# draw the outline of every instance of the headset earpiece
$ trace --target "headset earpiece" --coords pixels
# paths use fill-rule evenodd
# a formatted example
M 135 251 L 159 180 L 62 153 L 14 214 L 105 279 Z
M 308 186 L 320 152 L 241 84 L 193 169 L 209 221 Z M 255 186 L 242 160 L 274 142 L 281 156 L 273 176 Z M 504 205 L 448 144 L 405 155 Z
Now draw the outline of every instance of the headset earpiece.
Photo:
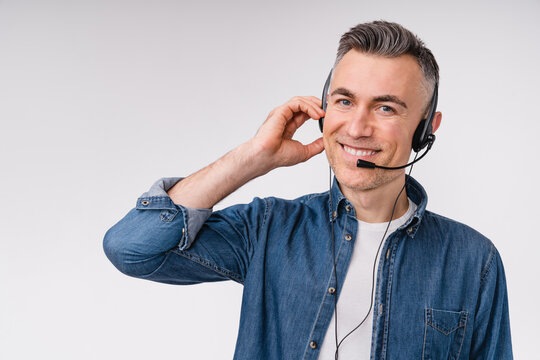
M 431 100 L 430 108 L 426 119 L 421 120 L 413 135 L 412 148 L 415 152 L 418 152 L 429 144 L 433 144 L 435 137 L 433 133 L 433 129 L 432 125 L 437 105 L 438 97 L 438 83 L 435 83 L 433 94 Z
M 329 88 L 332 76 L 332 73 L 333 69 L 332 69 L 329 74 L 324 85 L 322 94 L 321 98 L 322 104 L 322 108 L 326 113 L 327 105 L 327 100 Z M 321 132 L 323 132 L 323 129 L 324 117 L 319 118 L 319 127 Z
M 426 119 L 422 119 L 417 127 L 413 136 L 412 145 L 413 151 L 418 152 L 417 148 L 419 148 L 421 143 L 422 143 L 421 139 L 424 129 L 426 121 Z

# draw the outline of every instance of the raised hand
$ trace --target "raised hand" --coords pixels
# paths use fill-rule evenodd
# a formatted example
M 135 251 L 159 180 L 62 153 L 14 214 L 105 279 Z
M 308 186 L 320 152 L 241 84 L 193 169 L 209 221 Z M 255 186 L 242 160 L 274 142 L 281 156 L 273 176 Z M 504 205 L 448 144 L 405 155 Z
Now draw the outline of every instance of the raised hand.
M 309 119 L 319 119 L 325 112 L 320 108 L 321 100 L 315 97 L 294 97 L 286 103 L 272 110 L 265 121 L 251 140 L 242 144 L 213 163 L 184 179 L 169 189 L 168 194 L 175 203 L 194 208 L 211 208 L 225 197 L 249 181 L 278 167 L 291 166 L 309 159 L 324 149 L 323 139 L 319 138 L 306 146 L 292 138 L 297 129 Z
M 321 137 L 309 144 L 305 145 L 292 138 L 298 128 L 304 124 L 307 119 L 318 119 L 324 115 L 324 111 L 321 108 L 321 100 L 312 96 L 298 96 L 291 99 L 283 105 L 277 107 L 271 111 L 266 120 L 259 129 L 254 137 L 250 142 L 255 153 L 259 154 L 258 158 L 263 161 L 270 167 L 267 171 L 277 167 L 294 165 L 307 160 L 319 153 L 325 148 Z

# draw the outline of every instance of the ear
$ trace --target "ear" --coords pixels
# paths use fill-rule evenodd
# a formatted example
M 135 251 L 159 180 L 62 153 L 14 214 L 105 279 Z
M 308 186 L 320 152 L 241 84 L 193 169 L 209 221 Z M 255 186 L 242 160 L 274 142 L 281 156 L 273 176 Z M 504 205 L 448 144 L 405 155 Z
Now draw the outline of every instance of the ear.
M 441 123 L 442 117 L 442 113 L 440 112 L 436 112 L 434 115 L 434 117 L 432 123 L 432 131 L 434 134 L 439 127 Z

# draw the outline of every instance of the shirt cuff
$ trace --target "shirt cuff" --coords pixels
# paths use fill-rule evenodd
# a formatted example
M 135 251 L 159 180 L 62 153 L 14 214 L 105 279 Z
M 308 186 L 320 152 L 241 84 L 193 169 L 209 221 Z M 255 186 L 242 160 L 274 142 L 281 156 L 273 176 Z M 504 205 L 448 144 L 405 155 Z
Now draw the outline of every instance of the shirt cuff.
M 155 182 L 147 192 L 143 193 L 141 197 L 153 197 L 168 196 L 167 191 L 175 185 L 176 183 L 185 178 L 179 177 L 170 177 L 168 178 L 161 178 Z
M 192 208 L 183 206 L 180 204 L 173 203 L 167 193 L 168 190 L 174 186 L 177 182 L 182 180 L 182 177 L 171 177 L 167 178 L 161 178 L 155 182 L 147 192 L 143 193 L 138 200 L 138 204 L 149 198 L 162 198 L 162 200 L 168 199 L 170 204 L 181 210 L 184 221 L 183 237 L 178 246 L 182 250 L 189 248 L 203 225 L 212 213 L 212 209 L 200 208 Z M 143 206 L 147 208 L 156 208 L 153 206 Z M 146 200 L 146 204 L 148 204 L 148 200 Z M 139 209 L 142 208 L 138 206 Z

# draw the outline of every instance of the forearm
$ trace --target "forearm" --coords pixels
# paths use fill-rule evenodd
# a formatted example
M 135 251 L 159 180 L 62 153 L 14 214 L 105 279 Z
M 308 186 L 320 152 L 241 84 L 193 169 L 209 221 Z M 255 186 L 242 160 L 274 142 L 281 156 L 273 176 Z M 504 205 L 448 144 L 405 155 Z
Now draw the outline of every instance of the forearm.
M 191 175 L 174 185 L 167 193 L 174 203 L 193 208 L 211 208 L 220 201 L 233 192 L 251 180 L 266 173 L 272 169 L 268 163 L 262 163 L 260 153 L 250 141 L 239 146 L 208 166 Z
M 324 147 L 322 137 L 305 146 L 292 138 L 297 129 L 309 118 L 318 119 L 325 114 L 321 107 L 321 100 L 314 97 L 294 97 L 289 102 L 272 110 L 266 120 L 260 128 L 254 138 L 238 147 L 207 167 L 179 182 L 167 192 L 174 203 L 193 208 L 211 208 L 221 200 L 240 187 L 251 180 L 281 166 L 291 166 L 307 160 L 322 151 Z
M 268 171 L 272 168 L 252 143 L 245 143 L 225 155 L 217 161 L 194 174 L 177 182 L 168 189 L 173 179 L 161 179 L 137 200 L 137 206 L 107 232 L 104 241 L 104 250 L 111 261 L 119 270 L 128 275 L 136 277 L 142 277 L 162 282 L 184 284 L 201 281 L 213 281 L 217 279 L 213 273 L 208 277 L 192 277 L 185 273 L 185 267 L 192 267 L 191 263 L 180 255 L 168 255 L 172 249 L 185 250 L 190 248 L 201 227 L 211 213 L 209 209 L 226 196 L 250 180 Z M 212 242 L 215 234 L 204 239 L 206 243 Z M 225 245 L 227 241 L 220 241 Z
M 228 278 L 241 282 L 246 270 L 245 265 L 249 263 L 249 251 L 257 240 L 257 231 L 264 222 L 263 218 L 266 213 L 266 201 L 259 199 L 248 205 L 237 205 L 224 210 L 211 221 L 207 221 L 213 206 L 228 195 L 251 180 L 281 166 L 291 166 L 304 161 L 323 151 L 324 145 L 321 137 L 306 146 L 292 138 L 296 130 L 309 118 L 317 119 L 325 113 L 320 108 L 320 100 L 313 97 L 295 97 L 285 104 L 274 109 L 252 139 L 234 149 L 212 164 L 184 179 L 164 178 L 155 183 L 152 188 L 138 199 L 137 206 L 107 232 L 104 241 L 104 250 L 111 261 L 121 271 L 129 275 L 163 282 L 183 284 L 205 281 L 221 280 Z M 203 271 L 211 261 L 218 268 L 226 269 L 216 277 L 213 271 Z M 193 269 L 197 261 L 202 268 Z M 186 262 L 191 255 L 195 260 Z M 196 248 L 199 241 L 203 244 Z

